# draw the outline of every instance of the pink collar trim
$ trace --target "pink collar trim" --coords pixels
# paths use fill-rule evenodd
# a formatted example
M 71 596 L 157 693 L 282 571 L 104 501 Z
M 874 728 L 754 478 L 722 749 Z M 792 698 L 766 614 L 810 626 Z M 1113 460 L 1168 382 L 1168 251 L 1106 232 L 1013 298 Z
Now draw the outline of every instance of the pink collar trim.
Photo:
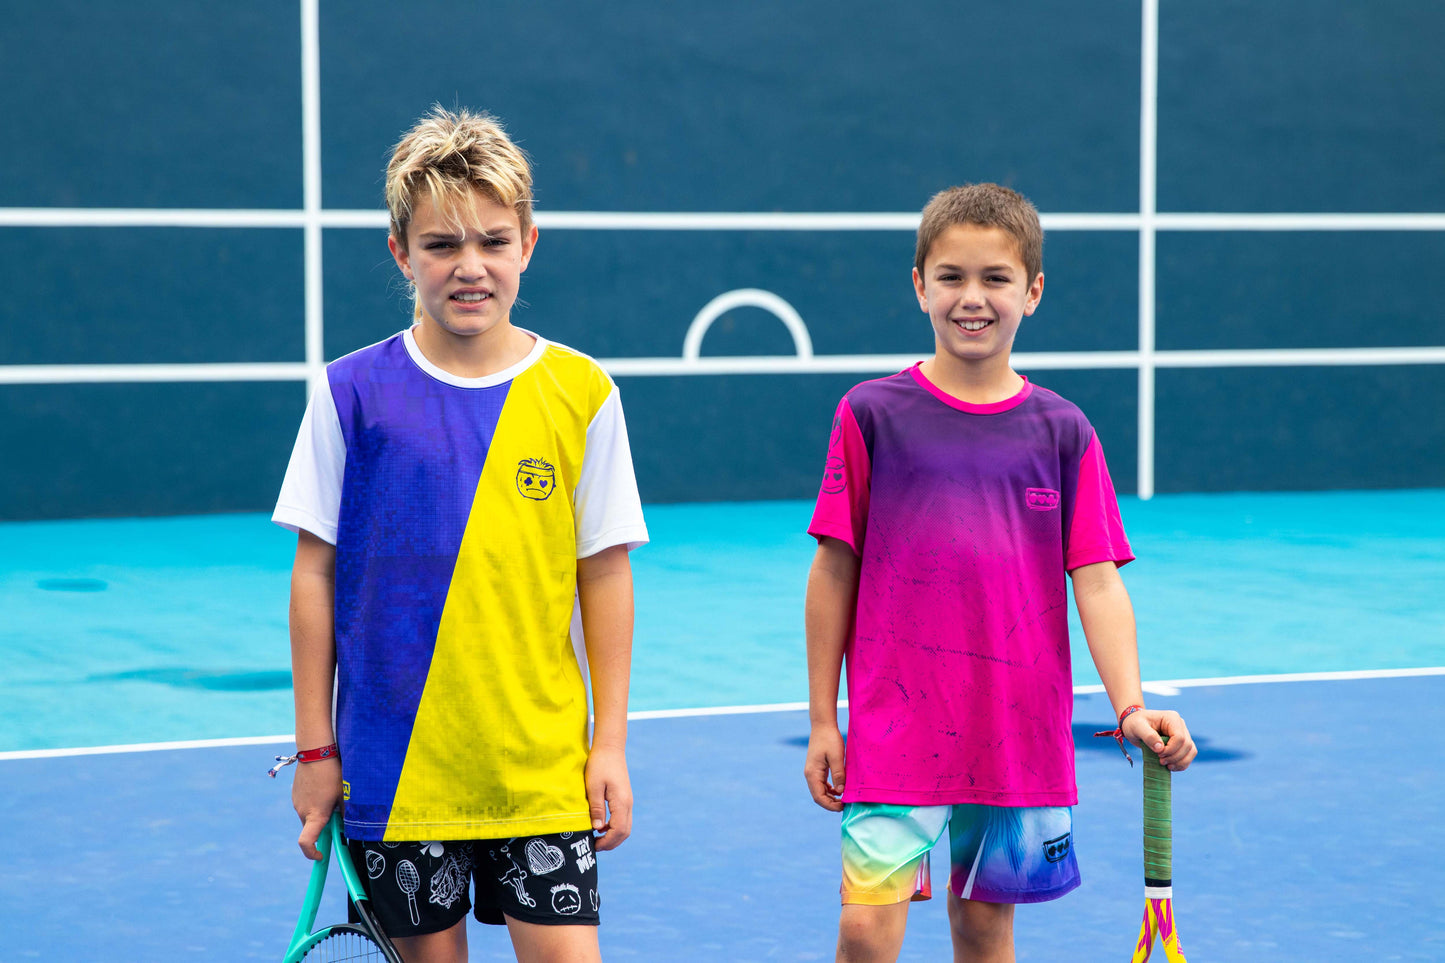
M 954 397 L 933 384 L 921 371 L 919 362 L 907 370 L 918 384 L 939 400 L 952 408 L 974 414 L 995 414 L 1008 411 L 1023 403 L 1032 394 L 1033 386 L 1026 376 L 1020 376 L 1025 380 L 1022 388 L 1014 395 L 1001 401 L 984 404 L 970 403 Z

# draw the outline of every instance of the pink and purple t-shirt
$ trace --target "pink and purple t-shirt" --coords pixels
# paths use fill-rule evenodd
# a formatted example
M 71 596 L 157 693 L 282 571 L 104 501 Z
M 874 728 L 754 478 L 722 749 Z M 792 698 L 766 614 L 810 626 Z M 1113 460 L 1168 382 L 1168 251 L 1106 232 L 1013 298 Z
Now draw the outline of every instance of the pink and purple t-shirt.
M 856 620 L 845 654 L 849 713 L 844 801 L 928 805 L 970 803 L 1010 806 L 1071 806 L 1077 802 L 1071 725 L 1073 704 L 1067 617 L 1066 571 L 1094 562 L 1132 560 L 1104 457 L 1091 425 L 1075 405 L 1029 382 L 1008 400 L 986 405 L 967 404 L 937 389 L 917 367 L 858 385 L 841 400 L 834 420 L 824 478 L 808 532 L 843 540 L 861 559 Z

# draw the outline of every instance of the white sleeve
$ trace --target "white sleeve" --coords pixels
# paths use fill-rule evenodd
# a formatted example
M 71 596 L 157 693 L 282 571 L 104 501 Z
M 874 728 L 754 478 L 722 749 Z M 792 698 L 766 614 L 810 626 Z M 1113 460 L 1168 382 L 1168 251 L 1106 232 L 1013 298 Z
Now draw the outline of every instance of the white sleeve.
M 585 558 L 616 545 L 626 545 L 629 551 L 647 542 L 649 538 L 642 513 L 619 392 L 615 385 L 588 427 L 585 452 L 575 495 L 577 558 Z
M 306 530 L 332 544 L 336 544 L 346 451 L 345 442 L 329 384 L 323 383 L 312 392 L 291 457 L 272 518 L 273 522 L 292 531 Z

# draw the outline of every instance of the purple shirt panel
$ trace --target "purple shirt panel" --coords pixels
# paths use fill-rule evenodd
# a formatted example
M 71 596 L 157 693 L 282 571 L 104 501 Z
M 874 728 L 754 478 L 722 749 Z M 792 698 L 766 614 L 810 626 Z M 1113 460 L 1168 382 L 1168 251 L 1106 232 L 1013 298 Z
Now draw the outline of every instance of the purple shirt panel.
M 1013 398 L 991 405 L 969 405 L 938 390 L 916 368 L 857 386 L 839 404 L 810 534 L 843 539 L 861 558 L 855 629 L 846 649 L 849 719 L 845 800 L 908 804 L 1073 805 L 1076 801 L 1071 723 L 1073 699 L 1067 621 L 1066 569 L 1099 561 L 1132 559 L 1108 472 L 1092 428 L 1076 406 L 1028 382 Z

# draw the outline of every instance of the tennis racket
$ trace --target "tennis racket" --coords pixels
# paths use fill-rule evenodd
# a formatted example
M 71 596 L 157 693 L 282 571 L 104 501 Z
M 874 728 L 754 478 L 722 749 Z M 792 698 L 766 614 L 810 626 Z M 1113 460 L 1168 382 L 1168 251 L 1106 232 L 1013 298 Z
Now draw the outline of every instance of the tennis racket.
M 403 963 L 401 957 L 378 925 L 348 851 L 339 813 L 334 813 L 317 842 L 322 858 L 314 863 L 299 919 L 284 958 L 284 963 L 341 963 L 345 961 L 369 961 L 373 963 Z M 334 853 L 342 875 L 350 904 L 359 920 L 358 924 L 344 923 L 313 928 L 328 874 L 330 856 Z
M 1143 773 L 1143 826 L 1146 905 L 1139 935 L 1131 963 L 1145 963 L 1149 958 L 1156 936 L 1163 948 L 1167 963 L 1187 963 L 1178 940 L 1172 903 L 1172 772 L 1159 763 L 1158 757 L 1149 747 L 1143 747 L 1144 758 Z

